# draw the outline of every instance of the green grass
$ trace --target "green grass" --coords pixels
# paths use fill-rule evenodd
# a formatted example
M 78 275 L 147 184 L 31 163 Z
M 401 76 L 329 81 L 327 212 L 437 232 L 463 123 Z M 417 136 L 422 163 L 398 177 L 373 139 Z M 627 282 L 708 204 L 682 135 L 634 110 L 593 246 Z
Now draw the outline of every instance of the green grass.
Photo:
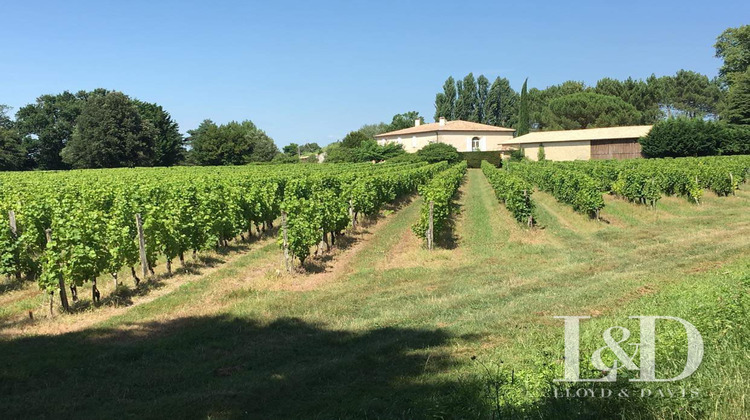
M 258 267 L 279 262 L 278 248 L 272 243 L 234 259 L 209 275 L 184 284 L 170 293 L 83 330 L 61 335 L 33 335 L 0 340 L 0 411 L 8 418 L 24 417 L 329 418 L 490 418 L 499 411 L 488 385 L 505 380 L 512 369 L 518 376 L 515 383 L 502 385 L 500 414 L 532 418 L 712 418 L 742 418 L 746 413 L 741 375 L 747 372 L 747 331 L 724 303 L 735 298 L 731 291 L 746 287 L 750 246 L 749 194 L 743 190 L 735 197 L 706 197 L 700 207 L 668 197 L 653 210 L 609 198 L 602 215 L 609 223 L 588 220 L 544 193 L 535 192 L 540 228 L 530 231 L 518 225 L 496 199 L 480 170 L 470 170 L 459 200 L 460 212 L 455 225 L 456 249 L 427 251 L 408 232 L 419 215 L 419 200 L 395 213 L 348 261 L 346 274 L 325 280 L 309 291 L 269 287 L 269 277 Z M 706 362 L 693 379 L 709 397 L 683 405 L 653 401 L 583 403 L 551 399 L 545 394 L 547 377 L 561 376 L 562 327 L 553 315 L 594 315 L 590 330 L 615 325 L 625 316 L 648 312 L 694 319 L 706 332 Z M 709 314 L 736 324 L 730 340 Z M 595 345 L 593 332 L 583 347 Z

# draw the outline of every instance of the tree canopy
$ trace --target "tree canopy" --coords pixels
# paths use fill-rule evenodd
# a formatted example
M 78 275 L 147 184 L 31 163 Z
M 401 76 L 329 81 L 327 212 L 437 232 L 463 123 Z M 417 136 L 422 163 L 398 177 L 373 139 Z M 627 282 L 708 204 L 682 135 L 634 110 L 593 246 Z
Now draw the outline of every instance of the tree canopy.
M 16 129 L 15 124 L 7 115 L 8 107 L 4 105 L 0 105 L 0 171 L 17 170 L 23 169 L 26 157 L 26 151 L 22 145 L 20 136 Z
M 744 25 L 736 28 L 728 28 L 718 36 L 717 40 L 714 46 L 716 51 L 716 57 L 723 60 L 723 64 L 719 70 L 719 75 L 723 81 L 731 86 L 734 82 L 736 76 L 740 76 L 745 73 L 750 65 L 750 25 Z
M 417 118 L 424 124 L 424 118 L 416 111 L 409 111 L 404 113 L 394 115 L 392 119 L 391 123 L 386 131 L 393 131 L 413 127 Z
M 71 139 L 79 117 L 86 101 L 91 97 L 104 95 L 108 92 L 104 89 L 97 89 L 91 92 L 81 91 L 74 94 L 68 91 L 54 95 L 50 94 L 39 96 L 34 103 L 25 106 L 19 109 L 16 115 L 17 127 L 20 135 L 24 137 L 24 141 L 32 167 L 47 170 L 66 169 L 70 167 L 61 157 L 61 152 Z
M 341 144 L 342 147 L 352 149 L 359 147 L 362 143 L 370 139 L 368 136 L 360 131 L 351 131 L 342 139 Z
M 179 130 L 178 124 L 172 120 L 171 115 L 159 105 L 138 100 L 134 100 L 137 109 L 143 121 L 151 125 L 153 129 L 153 162 L 154 166 L 171 166 L 176 164 L 183 160 L 185 151 L 184 146 L 184 139 Z
M 456 88 L 456 83 L 453 77 L 451 75 L 445 82 L 443 86 L 443 92 L 441 92 L 436 95 L 434 120 L 438 121 L 441 116 L 449 120 L 453 120 L 454 118 L 456 98 L 457 93 Z
M 621 80 L 606 77 L 599 80 L 595 86 L 586 86 L 585 82 L 570 80 L 541 89 L 528 87 L 528 81 L 524 81 L 521 95 L 512 89 L 507 79 L 498 76 L 488 88 L 488 80 L 483 74 L 475 79 L 472 73 L 457 82 L 450 76 L 444 84 L 442 92 L 437 93 L 435 99 L 435 120 L 444 115 L 449 119 L 460 119 L 498 126 L 516 128 L 519 135 L 532 130 L 544 130 L 559 129 L 565 125 L 560 121 L 565 116 L 555 117 L 555 111 L 549 105 L 557 99 L 575 94 L 592 93 L 618 98 L 636 109 L 638 119 L 625 118 L 633 124 L 652 124 L 670 116 L 705 117 L 716 118 L 721 110 L 720 105 L 725 95 L 718 80 L 692 71 L 680 70 L 675 75 L 658 77 L 653 75 L 643 80 L 630 78 Z M 614 124 L 619 118 L 612 118 Z
M 489 90 L 488 95 L 483 104 L 483 118 L 481 122 L 490 125 L 505 127 L 511 127 L 515 125 L 517 118 L 518 108 L 518 94 L 511 87 L 508 79 L 497 77 L 492 84 Z
M 627 103 L 618 97 L 598 94 L 589 92 L 583 92 L 564 96 L 551 100 L 542 117 L 545 126 L 551 129 L 581 129 L 597 127 L 606 127 L 638 124 L 640 118 L 640 114 L 633 105 Z
M 744 25 L 737 28 L 728 28 L 718 37 L 715 45 L 717 57 L 723 59 L 723 64 L 719 71 L 720 78 L 724 84 L 728 86 L 728 91 L 722 114 L 722 118 L 731 123 L 738 124 L 750 124 L 750 25 Z
M 477 108 L 478 104 L 477 84 L 472 72 L 470 73 L 461 81 L 457 82 L 457 86 L 458 96 L 455 104 L 454 113 L 454 119 L 461 120 L 479 122 L 478 119 Z
M 733 76 L 734 82 L 727 95 L 725 110 L 723 116 L 726 121 L 730 123 L 737 124 L 750 125 L 750 68 L 741 74 L 737 74 Z
M 200 165 L 240 165 L 252 162 L 258 162 L 271 161 L 279 152 L 272 139 L 249 120 L 238 122 L 233 121 L 219 126 L 210 120 L 204 120 L 197 129 L 189 131 L 191 149 L 189 156 L 191 162 Z
M 154 154 L 153 143 L 156 131 L 153 126 L 142 119 L 134 103 L 125 95 L 119 92 L 109 92 L 104 95 L 97 95 L 88 99 L 83 106 L 72 136 L 61 153 L 64 162 L 75 168 L 99 168 L 149 166 L 153 164 Z

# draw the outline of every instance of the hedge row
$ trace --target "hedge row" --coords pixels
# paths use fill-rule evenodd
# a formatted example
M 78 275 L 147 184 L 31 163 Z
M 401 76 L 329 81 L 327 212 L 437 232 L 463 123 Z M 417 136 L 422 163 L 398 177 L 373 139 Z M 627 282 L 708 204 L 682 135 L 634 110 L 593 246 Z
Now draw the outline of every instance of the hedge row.
M 418 190 L 424 201 L 421 210 L 420 220 L 411 228 L 419 238 L 425 238 L 429 227 L 429 202 L 433 201 L 433 237 L 437 237 L 439 233 L 446 227 L 452 212 L 452 199 L 456 192 L 466 172 L 467 166 L 466 162 L 462 161 L 443 171 L 435 175 L 431 181 L 418 187 Z
M 517 176 L 505 170 L 499 170 L 487 161 L 481 162 L 481 168 L 485 176 L 493 188 L 498 199 L 504 203 L 506 207 L 512 214 L 517 221 L 533 225 L 533 215 L 534 205 L 531 196 L 534 187 L 528 182 Z
M 696 119 L 677 118 L 663 121 L 656 123 L 648 135 L 639 140 L 645 157 L 677 157 L 723 155 L 750 154 L 750 127 Z
M 459 152 L 463 160 L 467 162 L 469 168 L 480 168 L 482 164 L 482 161 L 486 161 L 495 166 L 496 167 L 500 167 L 502 164 L 502 157 L 499 151 L 474 151 L 472 152 Z

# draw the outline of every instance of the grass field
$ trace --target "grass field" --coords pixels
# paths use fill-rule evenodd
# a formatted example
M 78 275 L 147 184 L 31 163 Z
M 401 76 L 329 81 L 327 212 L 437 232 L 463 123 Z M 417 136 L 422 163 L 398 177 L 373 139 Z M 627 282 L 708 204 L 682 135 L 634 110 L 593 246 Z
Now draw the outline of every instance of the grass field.
M 443 248 L 428 252 L 409 229 L 419 216 L 419 198 L 387 213 L 313 274 L 280 275 L 281 261 L 277 244 L 270 238 L 236 246 L 231 252 L 208 255 L 188 273 L 159 280 L 151 290 L 128 300 L 130 304 L 86 310 L 49 320 L 43 317 L 42 300 L 33 284 L 7 285 L 0 296 L 0 393 L 0 412 L 7 418 L 153 418 L 498 418 L 747 418 L 747 386 L 741 376 L 749 372 L 747 296 L 750 281 L 750 193 L 745 185 L 734 197 L 719 198 L 708 193 L 699 207 L 677 197 L 662 198 L 653 209 L 608 197 L 601 221 L 590 220 L 545 193 L 535 192 L 539 226 L 531 231 L 519 225 L 498 202 L 480 170 L 470 170 L 456 201 L 459 210 L 453 230 L 442 241 Z M 554 315 L 592 315 L 582 349 L 595 349 L 596 334 L 633 314 L 676 315 L 695 323 L 705 337 L 706 355 L 699 371 L 679 385 L 700 388 L 697 398 L 603 400 L 560 399 L 549 396 L 549 379 L 562 376 L 562 324 Z M 35 321 L 27 320 L 29 309 L 36 313 Z

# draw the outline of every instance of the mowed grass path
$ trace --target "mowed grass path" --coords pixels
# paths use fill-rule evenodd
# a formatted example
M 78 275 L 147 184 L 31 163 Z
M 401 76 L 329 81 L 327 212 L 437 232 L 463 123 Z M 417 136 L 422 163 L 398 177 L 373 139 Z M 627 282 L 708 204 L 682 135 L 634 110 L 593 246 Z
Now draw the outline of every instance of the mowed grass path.
M 529 230 L 518 225 L 502 207 L 480 171 L 470 170 L 459 197 L 454 249 L 425 250 L 409 229 L 419 216 L 419 199 L 389 218 L 347 262 L 342 275 L 308 279 L 316 286 L 302 290 L 278 286 L 295 280 L 272 275 L 280 259 L 273 243 L 233 260 L 208 276 L 188 283 L 166 295 L 105 320 L 84 331 L 52 336 L 32 336 L 1 341 L 0 411 L 11 417 L 26 417 L 337 418 L 417 418 L 486 416 L 493 409 L 484 390 L 476 385 L 484 371 L 471 357 L 531 371 L 546 351 L 559 356 L 561 327 L 554 315 L 610 316 L 671 285 L 711 279 L 717 271 L 747 267 L 750 246 L 749 193 L 742 191 L 732 198 L 707 197 L 699 207 L 677 198 L 665 198 L 652 210 L 609 198 L 601 222 L 588 220 L 544 193 L 535 192 L 540 228 Z

